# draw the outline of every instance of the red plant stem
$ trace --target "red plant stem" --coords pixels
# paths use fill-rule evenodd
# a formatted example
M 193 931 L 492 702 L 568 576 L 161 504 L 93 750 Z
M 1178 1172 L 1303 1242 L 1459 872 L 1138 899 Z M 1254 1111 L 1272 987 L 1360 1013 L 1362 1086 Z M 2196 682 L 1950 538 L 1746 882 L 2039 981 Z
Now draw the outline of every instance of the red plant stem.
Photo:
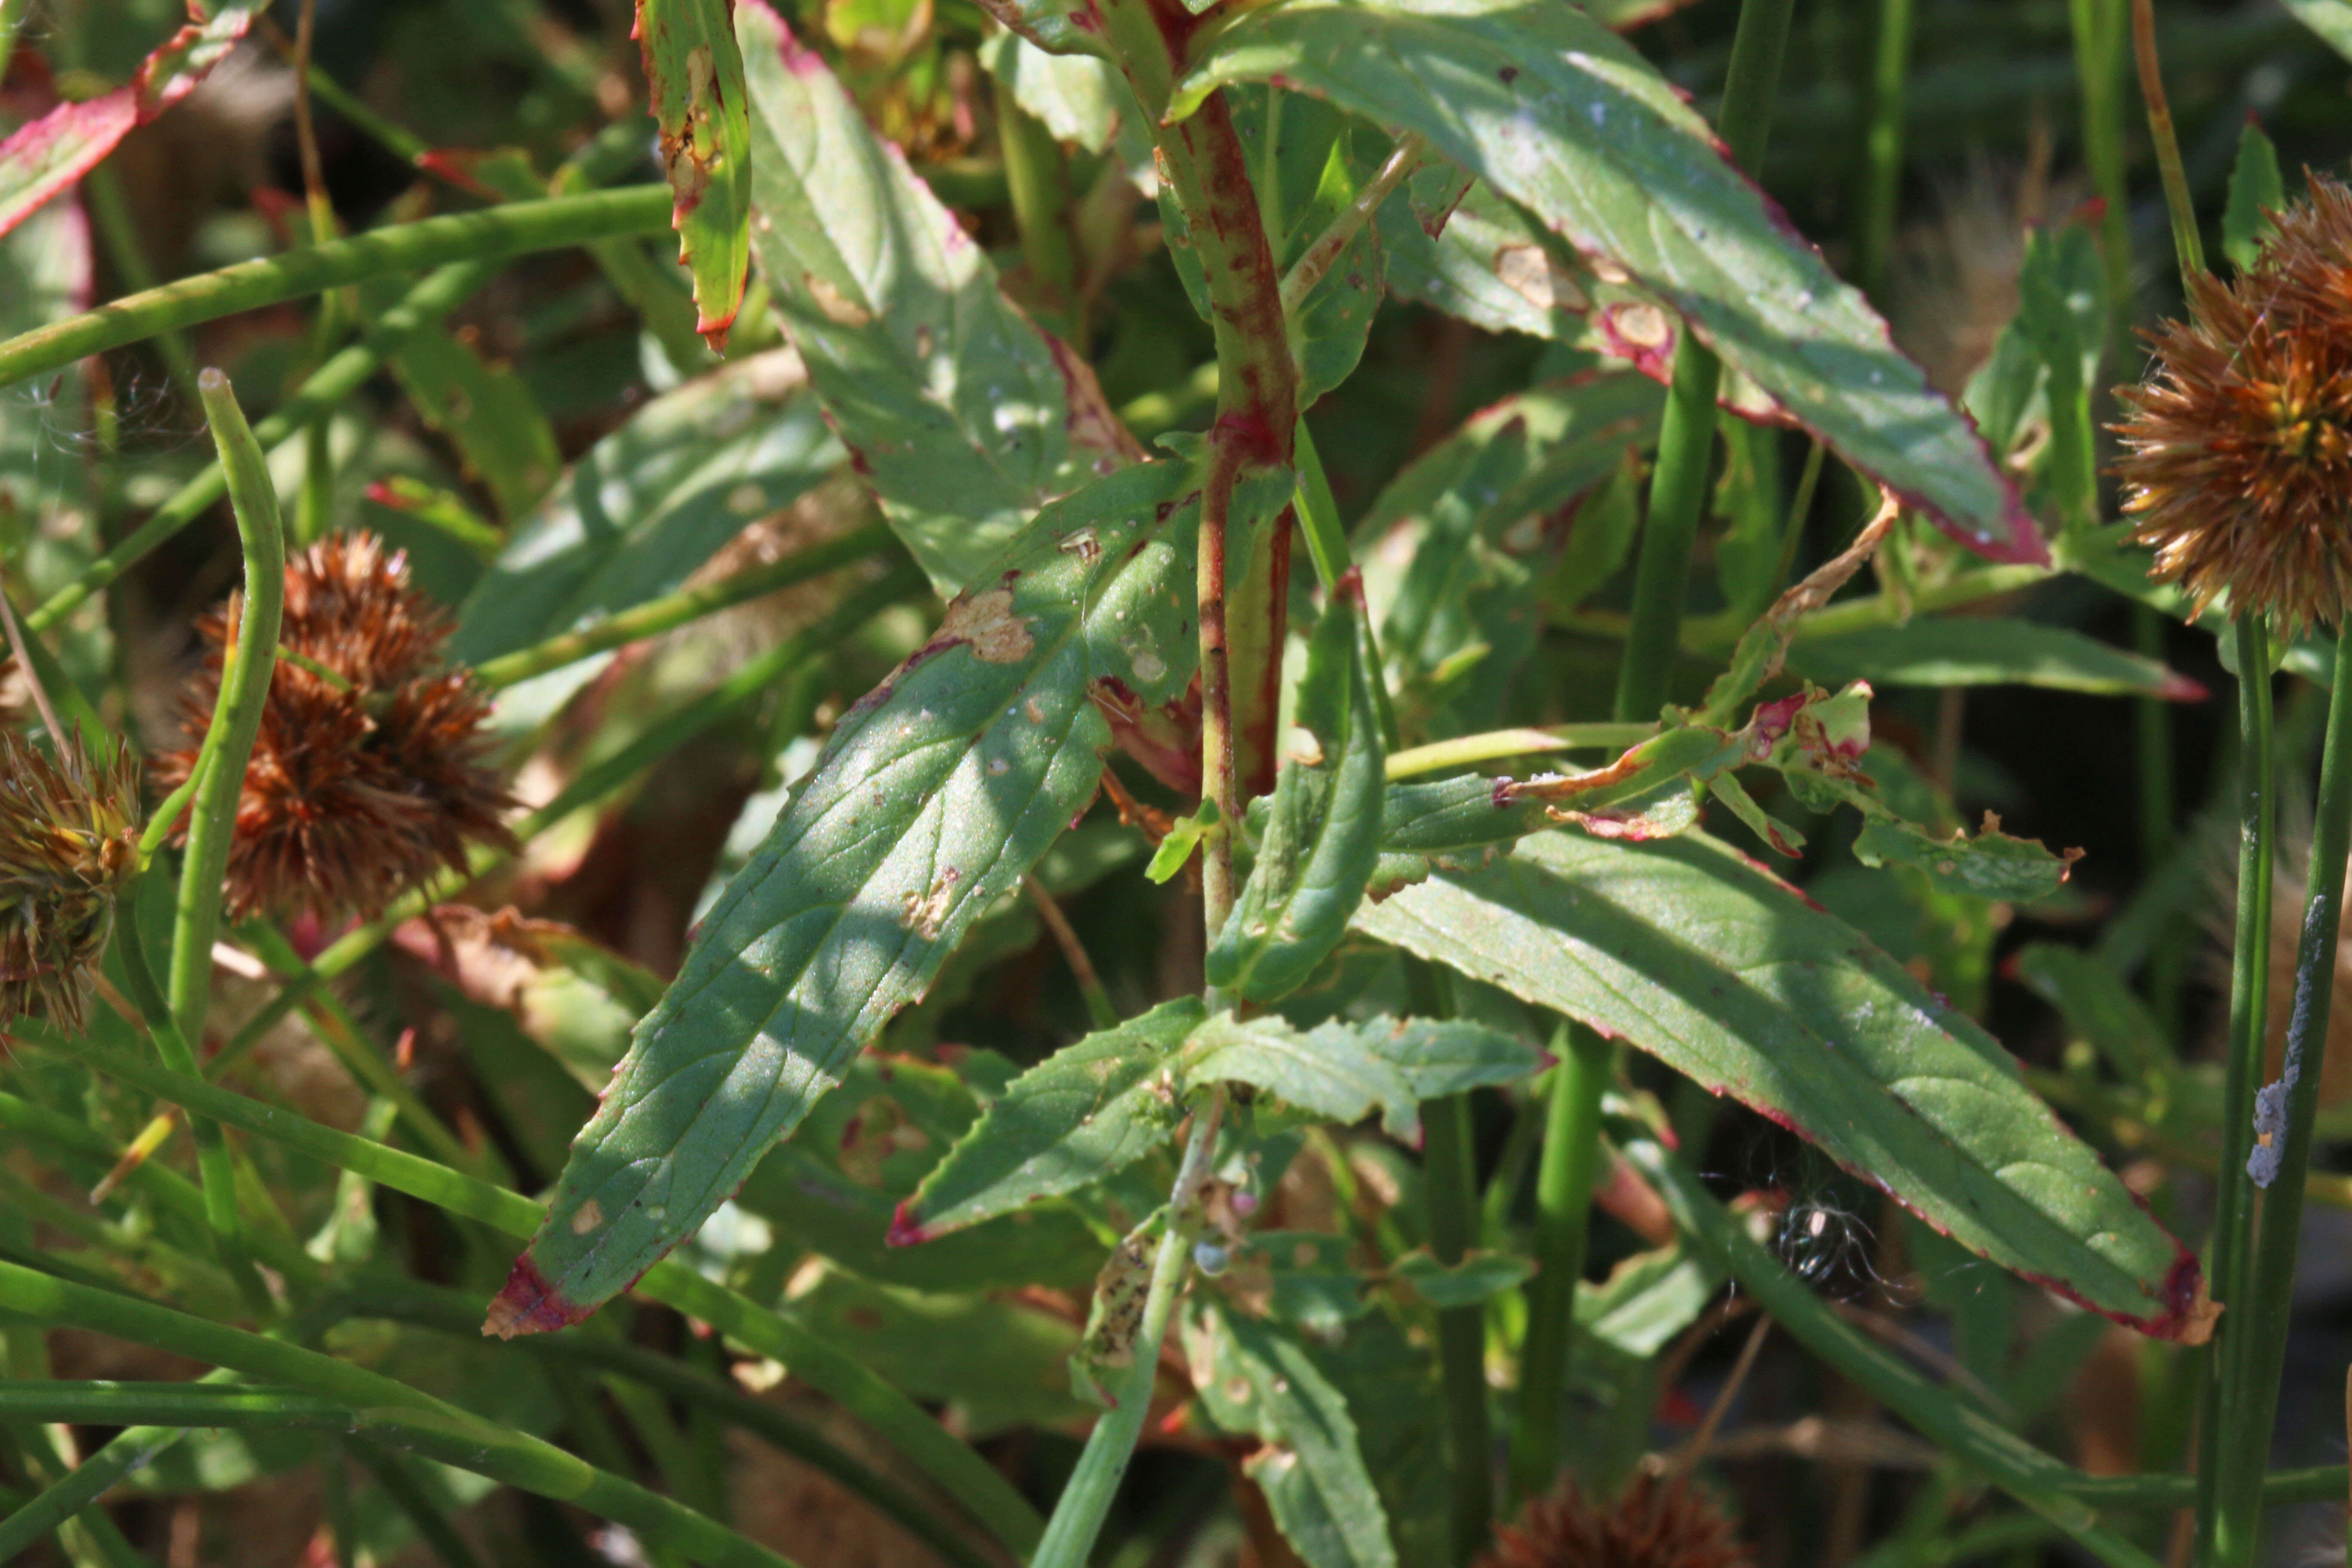
M 1271 707 L 1250 697 L 1272 689 L 1259 669 L 1232 670 L 1226 606 L 1232 499 L 1239 480 L 1253 471 L 1288 466 L 1299 385 L 1287 339 L 1276 263 L 1247 171 L 1246 156 L 1223 91 L 1211 94 L 1190 117 L 1173 125 L 1162 124 L 1173 79 L 1184 64 L 1192 37 L 1208 17 L 1192 16 L 1180 0 L 1101 0 L 1101 14 L 1124 75 L 1154 130 L 1160 171 L 1183 216 L 1203 273 L 1219 364 L 1219 400 L 1203 479 L 1198 583 L 1202 692 L 1203 790 L 1228 825 L 1238 818 L 1243 803 L 1236 754 L 1235 689 L 1244 693 L 1248 728 L 1271 727 Z M 1204 843 L 1204 913 L 1213 941 L 1232 905 L 1233 876 L 1229 838 L 1222 831 Z M 1276 580 L 1265 584 L 1269 615 L 1286 601 L 1287 551 L 1267 550 L 1265 557 Z M 1245 646 L 1267 660 L 1279 658 L 1279 637 L 1244 639 Z M 1274 748 L 1259 746 L 1262 771 Z

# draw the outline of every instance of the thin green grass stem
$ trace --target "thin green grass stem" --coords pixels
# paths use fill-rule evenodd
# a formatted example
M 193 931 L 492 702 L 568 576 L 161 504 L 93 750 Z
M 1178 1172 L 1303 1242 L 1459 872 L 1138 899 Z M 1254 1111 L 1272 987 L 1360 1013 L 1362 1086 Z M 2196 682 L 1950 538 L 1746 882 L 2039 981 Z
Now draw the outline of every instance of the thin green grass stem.
M 2263 1189 L 2246 1289 L 2233 1307 L 2236 1348 L 2225 1348 L 2218 1423 L 2206 1447 L 2220 1471 L 2210 1562 L 2231 1568 L 2245 1568 L 2255 1561 L 2260 1531 L 2261 1490 L 2284 1365 L 2305 1195 L 2333 996 L 2347 857 L 2352 857 L 2352 635 L 2339 634 L 2307 871 L 2305 913 L 2297 947 L 2294 997 L 2280 1079 L 2255 1094 L 2251 1179 Z M 2267 963 L 2267 946 L 2252 954 L 2254 965 Z M 2264 664 L 2247 673 L 2257 681 Z
M 1030 1561 L 1030 1568 L 1085 1568 L 1139 1440 L 1158 1376 L 1160 1347 L 1183 1284 L 1194 1240 L 1194 1227 L 1187 1212 L 1207 1174 L 1227 1095 L 1222 1082 L 1213 1089 L 1205 1104 L 1197 1112 L 1168 1205 L 1166 1227 L 1157 1248 L 1129 1371 L 1116 1391 L 1117 1404 L 1097 1422 Z
M 590 1465 L 549 1443 L 483 1418 L 385 1376 L 331 1357 L 116 1292 L 79 1285 L 10 1263 L 0 1262 L 0 1310 L 165 1351 L 345 1405 L 352 1431 L 625 1523 L 652 1545 L 719 1568 L 792 1568 L 786 1559 L 665 1497 Z M 134 1427 L 115 1440 L 139 1446 L 152 1428 Z
M 897 552 L 896 537 L 887 523 L 877 521 L 755 568 L 640 604 L 586 626 L 482 662 L 474 672 L 485 686 L 496 690 L 626 644 L 666 633 L 718 612 L 808 580 L 870 556 Z
M 1868 116 L 1864 134 L 1853 277 L 1858 287 L 1874 297 L 1883 290 L 1893 249 L 1903 155 L 1905 102 L 1914 30 L 1914 0 L 1879 0 Z
M 1454 1561 L 1466 1564 L 1487 1546 L 1494 1509 L 1492 1440 L 1485 1371 L 1485 1312 L 1474 1305 L 1439 1310 L 1437 1323 L 1442 1394 L 1449 1444 Z M 1429 1236 L 1433 1253 L 1441 1264 L 1452 1268 L 1477 1243 L 1478 1205 L 1469 1095 L 1454 1094 L 1423 1106 L 1423 1173 Z
M 1536 1275 L 1527 1289 L 1528 1329 L 1521 1350 L 1517 1418 L 1513 1436 L 1509 1477 L 1514 1502 L 1539 1494 L 1551 1485 L 1559 1468 L 1559 1441 L 1576 1288 L 1583 1274 L 1589 1235 L 1588 1219 L 1601 1153 L 1600 1135 L 1601 1100 L 1614 1072 L 1614 1047 L 1583 1026 L 1563 1022 L 1553 1038 L 1558 1059 L 1543 1091 L 1545 1123 L 1537 1182 Z
M 386 276 L 415 273 L 456 261 L 487 261 L 616 237 L 668 231 L 673 195 L 667 185 L 648 184 L 505 205 L 425 220 L 285 252 L 178 280 L 127 296 L 95 310 L 0 342 L 0 386 L 62 369 L 80 359 L 176 329 Z
M 1010 1549 L 1024 1552 L 1037 1538 L 1039 1521 L 1028 1505 L 992 1468 L 882 1379 L 795 1323 L 698 1274 L 683 1263 L 665 1259 L 638 1281 L 637 1293 L 703 1322 L 757 1353 L 778 1361 L 896 1446 Z M 205 1116 L 516 1237 L 528 1240 L 544 1218 L 542 1207 L 530 1199 L 415 1154 L 335 1130 L 132 1056 L 81 1040 L 53 1037 L 41 1042 L 126 1085 Z M 0 1096 L 0 1115 L 10 1109 Z

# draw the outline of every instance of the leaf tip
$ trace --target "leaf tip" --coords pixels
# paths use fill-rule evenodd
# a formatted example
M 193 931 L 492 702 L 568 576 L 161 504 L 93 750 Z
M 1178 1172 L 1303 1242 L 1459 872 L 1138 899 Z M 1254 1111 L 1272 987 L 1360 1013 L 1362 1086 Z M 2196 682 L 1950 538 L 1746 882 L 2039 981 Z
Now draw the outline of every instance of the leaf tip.
M 551 1331 L 571 1326 L 588 1318 L 593 1308 L 578 1306 L 564 1298 L 546 1279 L 528 1251 L 518 1258 L 505 1285 L 490 1303 L 482 1329 L 483 1335 L 506 1340 L 523 1334 Z
M 912 1212 L 913 1199 L 900 1201 L 894 1209 L 890 1225 L 885 1237 L 886 1245 L 891 1247 L 911 1247 L 931 1239 L 929 1231 Z

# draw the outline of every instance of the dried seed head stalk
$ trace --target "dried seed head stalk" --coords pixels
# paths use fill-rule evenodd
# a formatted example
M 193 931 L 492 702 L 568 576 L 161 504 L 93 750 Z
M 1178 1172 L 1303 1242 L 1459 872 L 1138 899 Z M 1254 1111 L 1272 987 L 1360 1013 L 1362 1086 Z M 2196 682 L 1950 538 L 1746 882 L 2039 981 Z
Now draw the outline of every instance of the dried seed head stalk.
M 62 743 L 54 760 L 16 733 L 0 732 L 0 1036 L 17 1016 L 38 1016 L 68 1031 L 82 1026 L 90 981 L 106 947 L 117 896 L 137 868 L 140 819 L 137 768 L 127 750 L 106 740 L 95 754 L 76 739 Z
M 286 653 L 276 667 L 239 804 L 226 875 L 226 906 L 234 919 L 268 910 L 308 912 L 328 921 L 351 913 L 371 916 L 442 866 L 463 871 L 469 841 L 514 847 L 500 816 L 513 804 L 497 773 L 483 763 L 490 700 L 467 670 L 446 670 L 438 656 L 449 629 L 446 618 L 409 584 L 406 560 L 367 533 L 331 536 L 288 563 L 280 643 Z M 185 780 L 215 709 L 236 600 L 198 625 L 209 656 L 182 705 L 188 748 L 163 758 L 158 770 L 167 786 Z
M 2352 190 L 2315 175 L 2308 198 L 2284 212 L 2257 264 L 2229 283 L 2200 276 L 2190 282 L 2189 316 L 2149 335 L 2156 357 L 2147 381 L 2117 391 L 2131 413 L 2116 428 L 2128 450 L 2119 466 L 2137 541 L 2156 548 L 2155 577 L 2181 583 L 2200 613 L 2226 589 L 2236 610 L 2270 613 L 2282 637 L 2292 638 L 2314 622 L 2340 622 L 2352 582 Z
M 1662 1479 L 1643 1474 L 1613 1506 L 1596 1503 L 1569 1479 L 1551 1494 L 1530 1500 L 1517 1525 L 1496 1525 L 1493 1548 L 1478 1561 L 1477 1568 L 1752 1568 L 1752 1558 L 1717 1504 L 1682 1478 Z

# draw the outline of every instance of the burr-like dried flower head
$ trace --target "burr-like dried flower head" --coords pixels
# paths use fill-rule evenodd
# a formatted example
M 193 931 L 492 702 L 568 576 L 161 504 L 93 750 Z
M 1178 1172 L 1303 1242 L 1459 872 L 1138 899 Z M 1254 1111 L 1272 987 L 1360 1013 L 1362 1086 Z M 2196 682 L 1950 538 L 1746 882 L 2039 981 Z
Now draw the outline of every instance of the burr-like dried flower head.
M 280 644 L 314 668 L 281 657 L 275 669 L 239 804 L 226 875 L 226 908 L 236 918 L 267 909 L 306 911 L 324 919 L 374 912 L 443 866 L 463 870 L 469 840 L 512 847 L 500 816 L 511 800 L 484 757 L 489 699 L 467 671 L 444 669 L 438 655 L 448 630 L 445 617 L 409 584 L 405 559 L 369 534 L 331 536 L 288 563 Z M 185 779 L 217 700 L 229 615 L 214 615 L 199 625 L 209 656 L 183 706 L 189 745 L 158 764 L 167 784 Z
M 2340 622 L 2352 584 L 2352 191 L 2315 177 L 2310 197 L 2286 211 L 2257 264 L 2230 283 L 2200 277 L 2189 286 L 2189 316 L 2150 335 L 2157 358 L 2147 381 L 2118 390 L 2130 414 L 2117 427 L 2128 451 L 2119 466 L 2137 541 L 2156 547 L 2156 577 L 2181 583 L 2200 611 L 2227 589 L 2234 609 L 2274 615 L 2283 636 L 2293 637 L 2314 621 Z
M 1596 1503 L 1568 1480 L 1553 1494 L 1531 1500 L 1517 1524 L 1496 1526 L 1494 1544 L 1477 1568 L 1752 1568 L 1752 1558 L 1738 1540 L 1729 1521 L 1710 1500 L 1682 1479 L 1661 1482 L 1644 1474 L 1612 1505 Z
M 126 750 L 102 741 L 95 753 L 76 740 L 64 742 L 54 761 L 18 734 L 0 731 L 0 1035 L 16 1017 L 37 1015 L 67 1030 L 79 1029 L 84 1019 L 88 990 L 110 934 L 116 896 L 137 868 L 140 819 L 136 767 Z

